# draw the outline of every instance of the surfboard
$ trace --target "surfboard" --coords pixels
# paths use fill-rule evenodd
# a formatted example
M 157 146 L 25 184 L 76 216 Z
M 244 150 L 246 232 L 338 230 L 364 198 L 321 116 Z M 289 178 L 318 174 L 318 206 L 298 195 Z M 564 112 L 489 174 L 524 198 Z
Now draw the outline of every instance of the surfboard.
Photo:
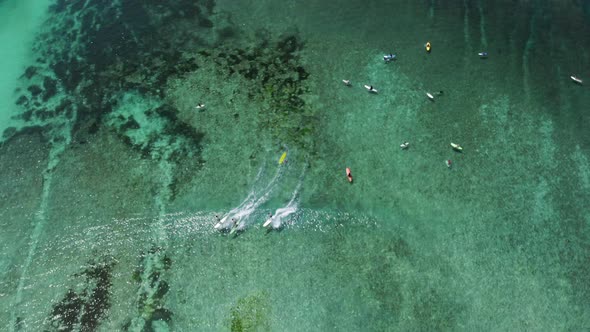
M 433 101 L 434 101 L 434 96 L 431 94 L 427 92 L 426 94 L 429 99 Z
M 570 78 L 575 82 L 579 84 L 583 84 L 583 80 L 573 75 L 571 75 Z
M 450 144 L 453 149 L 457 151 L 462 152 L 463 148 L 458 144 L 454 143 L 451 142 Z
M 268 227 L 271 223 L 273 221 L 273 217 L 269 217 L 267 221 L 263 224 L 263 227 Z
M 232 226 L 229 234 L 231 235 L 240 230 L 241 222 L 242 222 L 241 220 L 237 220 L 235 224 L 233 225 Z
M 368 91 L 368 92 L 372 93 L 376 93 L 374 94 L 378 93 L 378 90 L 374 89 L 373 87 L 368 85 L 364 85 L 364 86 Z
M 283 164 L 286 158 L 287 154 L 287 152 L 284 152 L 281 156 L 278 162 L 279 164 Z
M 227 216 L 223 218 L 216 224 L 215 224 L 214 228 L 216 229 L 220 229 L 225 223 L 228 217 Z

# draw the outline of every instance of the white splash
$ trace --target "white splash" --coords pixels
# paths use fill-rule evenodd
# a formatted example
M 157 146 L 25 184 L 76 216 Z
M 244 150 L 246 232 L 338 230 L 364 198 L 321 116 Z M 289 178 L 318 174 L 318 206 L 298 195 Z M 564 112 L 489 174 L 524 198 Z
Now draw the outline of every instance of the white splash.
M 274 214 L 269 217 L 263 225 L 263 227 L 269 227 L 272 229 L 279 229 L 282 225 L 284 220 L 289 216 L 295 213 L 298 209 L 298 204 L 296 200 L 298 196 L 303 180 L 306 168 L 305 166 L 303 172 L 299 179 L 299 181 L 292 195 L 291 199 L 286 206 L 283 207 L 276 210 Z
M 254 189 L 250 192 L 244 201 L 237 207 L 233 209 L 221 218 L 219 222 L 213 227 L 218 230 L 226 230 L 233 226 L 232 233 L 244 229 L 246 226 L 246 222 L 249 216 L 261 205 L 267 201 L 270 195 L 277 185 L 279 179 L 282 174 L 283 167 L 279 167 L 273 178 L 262 191 L 262 195 L 258 196 L 258 192 Z M 262 167 L 256 178 L 256 181 L 258 179 L 262 169 Z

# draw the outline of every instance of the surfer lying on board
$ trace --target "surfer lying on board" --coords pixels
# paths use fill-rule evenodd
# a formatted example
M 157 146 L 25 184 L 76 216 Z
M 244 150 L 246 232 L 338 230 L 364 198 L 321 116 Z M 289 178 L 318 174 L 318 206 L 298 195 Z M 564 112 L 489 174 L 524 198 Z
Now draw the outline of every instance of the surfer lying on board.
M 387 54 L 383 56 L 383 58 L 386 63 L 392 61 L 396 60 L 396 56 L 397 55 L 389 53 L 391 54 Z

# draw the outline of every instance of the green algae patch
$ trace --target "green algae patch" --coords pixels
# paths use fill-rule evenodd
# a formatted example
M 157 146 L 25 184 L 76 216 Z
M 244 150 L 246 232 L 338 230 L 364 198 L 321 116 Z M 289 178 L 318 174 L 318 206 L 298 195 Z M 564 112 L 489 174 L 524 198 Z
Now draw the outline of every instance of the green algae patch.
M 270 308 L 268 294 L 264 292 L 250 295 L 238 299 L 237 304 L 230 309 L 230 329 L 232 332 L 251 331 L 270 331 L 270 322 L 269 324 Z

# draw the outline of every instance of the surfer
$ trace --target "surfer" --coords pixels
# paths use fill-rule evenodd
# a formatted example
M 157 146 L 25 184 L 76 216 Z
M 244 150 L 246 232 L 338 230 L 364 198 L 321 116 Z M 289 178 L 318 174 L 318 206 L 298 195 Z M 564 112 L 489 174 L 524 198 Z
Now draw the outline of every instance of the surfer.
M 271 213 L 270 212 L 267 220 L 263 225 L 264 228 L 268 227 L 273 225 L 271 225 L 273 218 L 273 214 Z
M 204 109 L 205 107 L 205 105 L 201 103 L 198 103 L 196 107 L 194 108 L 199 109 Z
M 349 80 L 342 80 L 343 84 L 350 87 L 351 85 L 351 81 Z
M 369 91 L 367 92 L 374 93 L 375 93 L 375 94 L 379 92 L 371 85 L 365 85 L 364 87 Z
M 351 183 L 353 182 L 353 179 L 350 168 L 346 168 L 346 173 L 348 181 Z
M 396 55 L 394 54 L 387 54 L 383 56 L 384 61 L 387 63 L 391 61 L 397 60 L 396 59 Z

